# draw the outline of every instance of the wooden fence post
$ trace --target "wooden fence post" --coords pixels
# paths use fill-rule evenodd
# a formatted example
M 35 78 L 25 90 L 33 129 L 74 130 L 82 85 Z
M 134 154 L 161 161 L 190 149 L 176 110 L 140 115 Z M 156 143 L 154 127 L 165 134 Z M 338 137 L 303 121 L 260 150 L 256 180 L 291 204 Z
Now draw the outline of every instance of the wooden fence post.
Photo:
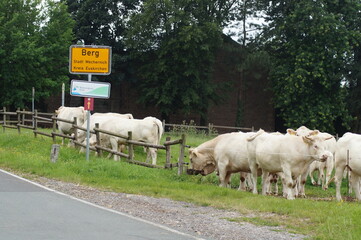
M 37 129 L 37 118 L 36 118 L 38 115 L 37 110 L 34 110 L 33 116 L 34 114 L 33 121 L 33 127 L 34 131 L 33 131 L 35 139 L 37 136 L 37 131 L 36 133 Z
M 55 142 L 56 144 L 56 135 L 54 134 L 53 133 L 57 132 L 56 131 L 56 119 L 52 118 L 53 124 L 52 138 L 54 144 Z
M 21 123 L 21 117 L 20 108 L 17 108 L 17 112 L 16 110 L 17 116 L 17 127 L 18 133 L 20 136 L 21 131 L 20 133 L 21 129 L 20 125 Z
M 6 111 L 6 107 L 3 107 L 3 133 L 5 133 L 5 129 L 6 127 L 5 128 L 6 122 L 6 117 L 5 113 Z
M 171 149 L 170 145 L 166 145 L 166 159 L 165 168 L 168 169 L 166 168 L 171 168 L 171 162 L 170 164 L 171 156 Z M 171 139 L 172 138 L 168 136 L 167 138 L 166 136 L 166 142 L 170 141 Z
M 347 150 L 346 169 L 347 167 L 347 188 L 348 196 L 346 197 L 350 198 L 351 191 L 349 190 L 351 190 L 350 183 L 351 185 L 350 180 L 350 174 L 349 159 L 349 150 Z
M 163 132 L 164 134 L 166 129 L 165 128 L 166 125 L 164 124 L 166 124 L 164 119 L 163 118 L 162 124 L 163 130 Z
M 53 144 L 52 147 L 51 152 L 50 161 L 53 163 L 57 162 L 59 154 L 60 146 L 59 144 Z
M 74 135 L 72 136 L 75 136 L 75 132 L 77 132 L 77 127 L 76 129 L 77 123 L 77 117 L 74 117 L 73 124 L 72 122 L 72 127 L 74 130 Z M 69 139 L 69 143 L 71 143 L 70 147 L 71 146 L 77 147 L 76 146 L 74 142 L 75 139 Z
M 25 117 L 26 119 L 25 115 L 26 117 L 25 113 L 22 114 L 22 125 L 25 125 Z M 24 112 L 25 112 L 25 109 L 23 109 L 23 113 Z
M 95 130 L 96 140 L 96 145 L 99 146 L 100 144 L 100 132 L 96 130 Z M 96 148 L 97 150 L 96 149 L 98 157 L 101 157 L 102 155 L 102 150 L 100 148 Z M 98 129 L 99 129 L 99 123 L 95 123 L 95 129 Z
M 185 134 L 182 134 L 182 141 L 180 147 L 180 152 L 178 162 L 178 175 L 179 175 L 183 174 L 184 158 L 184 152 L 186 140 Z
M 74 139 L 72 140 L 74 145 L 74 148 L 77 148 L 78 146 L 78 145 L 74 143 L 78 141 L 78 131 L 77 124 L 74 128 Z
M 128 152 L 129 160 L 132 161 L 134 160 L 134 147 L 132 143 L 128 143 Z M 130 130 L 128 133 L 128 140 L 132 140 L 132 133 Z

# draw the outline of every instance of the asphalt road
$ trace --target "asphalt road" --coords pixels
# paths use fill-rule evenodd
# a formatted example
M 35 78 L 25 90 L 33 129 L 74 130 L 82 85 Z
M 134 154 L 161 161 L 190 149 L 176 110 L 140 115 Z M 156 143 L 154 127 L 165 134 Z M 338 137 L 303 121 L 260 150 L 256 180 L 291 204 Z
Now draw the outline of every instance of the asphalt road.
M 132 240 L 144 239 L 165 240 L 171 239 L 173 240 L 200 239 L 193 236 L 173 230 L 164 226 L 129 216 L 128 215 L 94 205 L 51 190 L 11 174 L 0 169 L 0 240 L 53 240 L 111 240 L 117 239 Z

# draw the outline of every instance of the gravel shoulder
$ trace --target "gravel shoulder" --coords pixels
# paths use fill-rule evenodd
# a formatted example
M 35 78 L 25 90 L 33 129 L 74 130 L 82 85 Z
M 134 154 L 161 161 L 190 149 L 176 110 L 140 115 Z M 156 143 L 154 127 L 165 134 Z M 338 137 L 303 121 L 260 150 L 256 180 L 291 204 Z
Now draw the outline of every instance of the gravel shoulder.
M 240 223 L 227 220 L 228 219 L 246 217 L 250 216 L 240 214 L 239 212 L 235 212 L 207 207 L 199 206 L 189 203 L 160 198 L 129 194 L 104 191 L 86 186 L 39 177 L 32 175 L 17 174 L 49 188 L 98 205 L 150 221 L 158 223 L 179 231 L 188 233 L 194 236 L 205 239 L 234 240 L 242 239 L 247 240 L 255 239 L 276 240 L 289 239 L 296 240 L 308 238 L 307 236 L 289 233 L 283 227 L 258 226 L 245 222 Z

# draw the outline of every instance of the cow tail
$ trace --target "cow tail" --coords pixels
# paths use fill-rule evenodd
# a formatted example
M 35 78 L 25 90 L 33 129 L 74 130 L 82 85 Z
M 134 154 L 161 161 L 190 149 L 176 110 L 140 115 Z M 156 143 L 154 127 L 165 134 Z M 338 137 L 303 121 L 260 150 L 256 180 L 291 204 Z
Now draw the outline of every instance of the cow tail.
M 158 132 L 157 133 L 157 143 L 159 146 L 161 138 L 161 137 L 163 133 L 163 127 L 161 123 L 161 122 L 156 120 L 155 123 L 156 123 Z
M 265 132 L 263 129 L 261 129 L 258 131 L 253 135 L 247 138 L 247 141 L 252 141 L 257 137 Z

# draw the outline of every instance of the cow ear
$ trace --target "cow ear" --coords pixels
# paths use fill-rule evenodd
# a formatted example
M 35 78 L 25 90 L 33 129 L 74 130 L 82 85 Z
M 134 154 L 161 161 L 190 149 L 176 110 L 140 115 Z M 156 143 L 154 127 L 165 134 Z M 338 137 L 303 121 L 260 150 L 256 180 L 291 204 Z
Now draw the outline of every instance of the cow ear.
M 288 128 L 290 129 L 287 129 L 287 133 L 290 135 L 297 135 L 296 131 L 292 129 Z
M 319 134 L 319 130 L 314 130 L 308 134 L 310 135 L 308 136 L 314 136 Z
M 190 148 L 189 151 L 189 155 L 195 155 L 193 156 L 197 157 L 197 153 L 195 152 L 197 152 L 195 148 Z
M 303 141 L 307 144 L 312 144 L 313 140 L 313 139 L 307 136 L 302 136 Z

